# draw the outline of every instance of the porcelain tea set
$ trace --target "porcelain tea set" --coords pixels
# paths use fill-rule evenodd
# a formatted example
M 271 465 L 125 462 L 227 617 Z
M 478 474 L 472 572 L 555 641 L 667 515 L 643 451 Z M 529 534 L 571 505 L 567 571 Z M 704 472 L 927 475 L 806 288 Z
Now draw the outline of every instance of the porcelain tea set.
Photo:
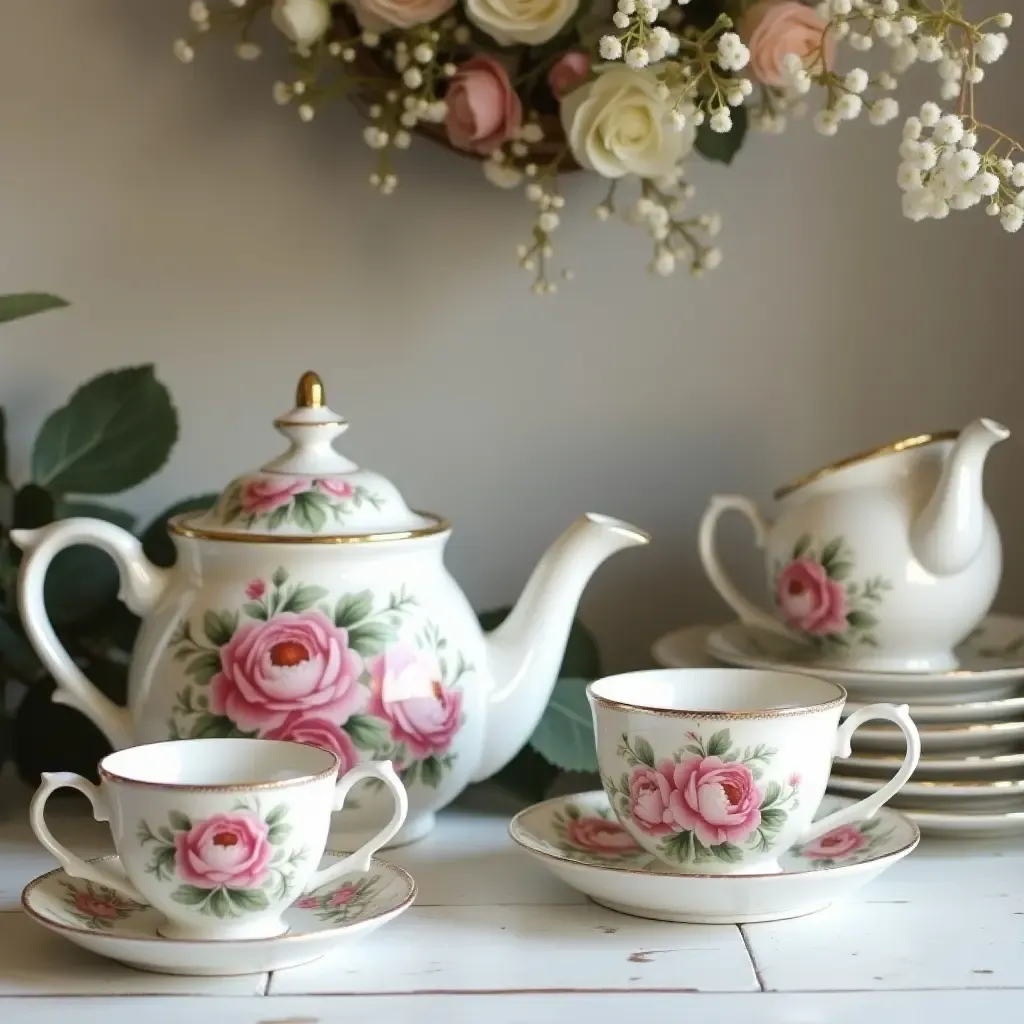
M 273 421 L 289 449 L 229 483 L 212 509 L 170 520 L 178 561 L 169 571 L 148 563 L 136 538 L 110 523 L 79 517 L 10 535 L 24 552 L 18 597 L 26 631 L 58 687 L 53 700 L 78 709 L 100 728 L 115 750 L 99 764 L 100 786 L 64 772 L 45 776 L 31 807 L 32 829 L 63 866 L 27 886 L 22 905 L 41 924 L 96 952 L 149 970 L 220 974 L 268 970 L 306 962 L 398 916 L 416 898 L 413 879 L 375 854 L 426 837 L 440 811 L 470 783 L 489 777 L 516 755 L 536 727 L 554 685 L 578 599 L 589 576 L 613 552 L 650 541 L 645 531 L 605 515 L 582 516 L 543 555 L 510 616 L 487 636 L 442 560 L 451 528 L 440 516 L 412 510 L 388 479 L 354 464 L 334 447 L 349 424 L 326 405 L 320 379 L 309 372 L 299 382 L 295 407 Z M 918 437 L 839 464 L 783 489 L 773 524 L 744 497 L 714 498 L 700 530 L 700 552 L 709 577 L 740 618 L 732 627 L 680 631 L 658 642 L 655 655 L 665 668 L 604 678 L 589 685 L 603 790 L 545 801 L 515 816 L 512 839 L 564 881 L 608 907 L 640 916 L 697 923 L 772 920 L 818 911 L 910 853 L 920 840 L 915 817 L 884 806 L 933 783 L 959 746 L 950 733 L 1003 724 L 994 708 L 1024 683 L 1024 622 L 987 616 L 1001 573 L 1000 537 L 980 492 L 984 458 L 1006 429 L 982 419 L 957 434 Z M 143 620 L 130 666 L 127 708 L 116 706 L 89 681 L 62 647 L 44 611 L 43 590 L 48 565 L 62 549 L 80 543 L 99 546 L 119 564 L 122 601 Z M 716 520 L 728 508 L 746 513 L 765 552 L 777 610 L 765 612 L 744 596 L 719 566 L 713 541 Z M 84 861 L 53 839 L 42 816 L 49 793 L 64 785 L 81 790 L 112 831 L 117 857 Z M 859 773 L 829 778 L 836 757 Z M 957 778 L 927 792 L 944 797 Z M 983 770 L 1003 770 L 994 756 Z

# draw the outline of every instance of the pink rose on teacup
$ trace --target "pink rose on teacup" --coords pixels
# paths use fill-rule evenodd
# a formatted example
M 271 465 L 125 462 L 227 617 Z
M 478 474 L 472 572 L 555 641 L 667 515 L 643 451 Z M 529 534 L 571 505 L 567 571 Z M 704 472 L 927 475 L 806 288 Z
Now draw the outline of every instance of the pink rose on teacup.
M 390 28 L 408 28 L 432 21 L 449 11 L 455 4 L 455 0 L 350 0 L 361 24 L 370 31 L 380 31 Z
M 347 883 L 331 894 L 327 901 L 327 906 L 332 907 L 343 906 L 351 901 L 358 891 L 358 886 L 352 883 Z
M 405 744 L 412 758 L 416 760 L 446 752 L 461 724 L 462 693 L 444 687 L 436 661 L 426 653 L 401 642 L 367 662 L 371 678 L 371 693 L 369 712 L 389 723 L 392 740 Z
M 304 897 L 295 902 L 294 906 L 300 909 L 318 909 L 320 905 L 320 898 L 313 896 L 308 897 Z
M 634 822 L 644 832 L 653 836 L 666 835 L 673 831 L 670 809 L 670 804 L 673 788 L 671 780 L 673 767 L 672 762 L 665 762 L 661 767 L 662 771 L 644 766 L 640 766 L 634 769 L 630 780 L 630 808 Z
M 364 707 L 368 696 L 360 681 L 364 663 L 358 653 L 348 646 L 348 634 L 319 611 L 309 610 L 300 613 L 282 612 L 265 622 L 252 622 L 241 625 L 220 651 L 221 669 L 211 680 L 210 709 L 216 714 L 225 715 L 243 730 L 257 730 L 262 733 L 282 727 L 292 713 L 301 712 L 341 722 Z
M 492 57 L 480 54 L 460 64 L 450 84 L 445 97 L 447 108 L 445 126 L 449 140 L 456 148 L 475 153 L 488 154 L 513 137 L 522 122 L 522 105 L 503 65 Z
M 669 814 L 678 830 L 693 831 L 697 839 L 706 846 L 743 842 L 761 822 L 760 807 L 762 796 L 748 767 L 740 762 L 727 763 L 716 757 L 695 757 L 674 765 L 670 761 L 659 766 L 666 777 L 670 769 L 673 788 L 670 799 Z
M 306 491 L 309 486 L 309 480 L 282 475 L 275 477 L 268 476 L 247 480 L 243 485 L 241 499 L 243 512 L 250 514 L 262 514 L 270 512 L 288 503 L 297 494 Z
M 801 851 L 804 856 L 817 859 L 838 859 L 849 855 L 866 845 L 869 839 L 856 825 L 843 825 L 833 829 L 804 846 Z
M 554 96 L 559 100 L 578 86 L 582 84 L 589 74 L 591 67 L 590 58 L 586 53 L 579 51 L 569 51 L 558 58 L 548 73 L 548 84 Z
M 763 0 L 748 8 L 740 22 L 739 31 L 750 50 L 750 69 L 753 76 L 766 85 L 780 87 L 786 84 L 787 79 L 784 68 L 784 60 L 791 52 L 799 56 L 808 70 L 821 68 L 822 51 L 829 68 L 833 66 L 835 41 L 831 33 L 826 33 L 826 23 L 813 7 L 797 0 Z
M 339 776 L 344 774 L 359 762 L 360 756 L 348 734 L 334 722 L 326 718 L 295 711 L 279 727 L 263 734 L 263 738 L 270 740 L 282 740 L 306 744 L 326 749 L 337 755 L 340 761 Z
M 266 585 L 264 581 L 260 579 L 253 579 L 247 585 L 245 589 L 245 596 L 251 600 L 258 600 L 263 597 L 266 591 Z
M 315 481 L 317 488 L 326 494 L 339 500 L 343 500 L 351 498 L 354 493 L 354 487 L 349 481 L 338 478 L 320 478 Z
M 844 632 L 847 626 L 846 619 L 847 603 L 845 590 L 841 583 L 831 580 L 821 564 L 804 556 L 789 562 L 778 576 L 775 593 L 776 600 L 787 622 L 796 629 L 811 635 L 824 635 Z
M 273 851 L 269 842 L 267 825 L 250 812 L 238 812 L 217 814 L 193 824 L 190 830 L 175 833 L 176 863 L 177 873 L 185 882 L 206 889 L 225 887 L 247 889 L 257 887 L 265 880 Z
M 112 900 L 108 900 L 97 897 L 86 891 L 79 891 L 75 894 L 74 901 L 75 909 L 86 916 L 108 920 L 115 919 L 118 915 L 120 907 Z
M 596 816 L 569 819 L 566 829 L 568 841 L 578 848 L 596 853 L 611 854 L 619 854 L 638 851 L 640 847 L 619 822 Z

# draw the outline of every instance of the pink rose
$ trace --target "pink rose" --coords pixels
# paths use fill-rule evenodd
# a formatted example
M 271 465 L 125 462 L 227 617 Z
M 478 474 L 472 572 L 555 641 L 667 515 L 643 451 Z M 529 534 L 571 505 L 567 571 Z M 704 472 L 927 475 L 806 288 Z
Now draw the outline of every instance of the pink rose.
M 266 593 L 266 585 L 264 581 L 259 579 L 254 579 L 246 586 L 245 591 L 246 597 L 252 600 L 258 600 Z
M 354 487 L 349 481 L 336 478 L 322 478 L 315 481 L 316 486 L 324 493 L 339 500 L 344 500 L 352 497 L 354 493 Z
M 803 60 L 805 69 L 821 69 L 823 51 L 828 67 L 833 67 L 835 41 L 831 33 L 825 34 L 827 24 L 814 8 L 796 0 L 763 0 L 749 8 L 742 17 L 739 28 L 740 34 L 750 49 L 750 67 L 752 75 L 766 85 L 780 87 L 787 82 L 782 63 L 788 54 L 794 53 Z
M 320 901 L 318 897 L 305 897 L 295 902 L 294 906 L 300 909 L 318 909 L 320 905 Z
M 250 514 L 261 514 L 270 512 L 286 504 L 297 494 L 309 490 L 309 480 L 282 475 L 256 478 L 248 480 L 243 485 L 241 499 L 243 512 Z
M 423 652 L 404 644 L 399 644 L 367 662 L 371 678 L 370 713 L 388 722 L 392 739 L 405 744 L 412 758 L 416 760 L 446 752 L 461 724 L 462 695 L 460 691 L 445 688 L 441 682 L 439 669 L 434 659 Z
M 343 906 L 351 901 L 358 891 L 358 886 L 354 884 L 350 883 L 341 887 L 332 894 L 327 901 L 327 905 L 331 907 Z
M 634 768 L 630 782 L 630 805 L 633 818 L 638 827 L 648 834 L 656 836 L 665 835 L 673 831 L 669 809 L 672 792 L 671 778 L 674 765 L 670 762 L 664 762 L 658 770 L 642 766 Z
M 433 21 L 451 9 L 455 4 L 455 0 L 352 0 L 352 4 L 362 25 L 372 31 L 380 31 L 389 28 L 407 28 Z
M 216 814 L 194 824 L 190 830 L 175 833 L 177 873 L 186 882 L 208 890 L 224 886 L 239 889 L 257 888 L 266 877 L 272 854 L 267 825 L 248 811 Z
M 455 148 L 487 155 L 514 136 L 522 121 L 522 106 L 503 65 L 489 55 L 477 55 L 462 63 L 451 81 L 446 95 L 447 111 L 445 124 L 449 140 Z
M 211 680 L 211 709 L 215 714 L 226 715 L 242 729 L 264 732 L 282 727 L 292 712 L 315 713 L 315 717 L 343 722 L 366 705 L 367 691 L 360 683 L 363 666 L 361 657 L 348 646 L 348 633 L 316 609 L 300 613 L 281 612 L 267 621 L 242 624 L 220 651 L 221 669 Z
M 640 847 L 619 823 L 598 816 L 570 819 L 567 826 L 567 836 L 570 842 L 578 848 L 597 853 L 617 854 L 638 851 Z
M 847 856 L 866 845 L 869 839 L 856 825 L 844 825 L 836 828 L 819 837 L 803 847 L 802 852 L 807 857 L 819 859 L 836 859 Z
M 554 96 L 559 99 L 566 95 L 581 84 L 588 76 L 591 68 L 590 59 L 586 53 L 579 51 L 571 51 L 561 55 L 548 72 L 548 84 Z
M 313 715 L 303 715 L 300 711 L 292 714 L 277 728 L 263 734 L 263 738 L 270 740 L 283 740 L 306 744 L 326 749 L 336 754 L 340 760 L 339 775 L 343 775 L 359 762 L 360 756 L 348 734 L 332 721 Z
M 706 846 L 742 842 L 761 823 L 760 805 L 762 796 L 748 767 L 740 762 L 726 763 L 717 757 L 693 757 L 674 766 L 672 781 L 674 788 L 670 798 L 670 815 L 678 830 L 693 831 L 697 839 Z
M 776 585 L 776 600 L 786 619 L 793 627 L 811 635 L 824 635 L 843 632 L 846 628 L 846 592 L 841 584 L 830 579 L 821 564 L 808 558 L 798 558 L 787 564 L 779 576 Z
M 78 891 L 75 896 L 74 903 L 75 908 L 81 913 L 91 917 L 106 919 L 113 919 L 117 917 L 119 908 L 114 902 L 98 898 L 85 891 Z

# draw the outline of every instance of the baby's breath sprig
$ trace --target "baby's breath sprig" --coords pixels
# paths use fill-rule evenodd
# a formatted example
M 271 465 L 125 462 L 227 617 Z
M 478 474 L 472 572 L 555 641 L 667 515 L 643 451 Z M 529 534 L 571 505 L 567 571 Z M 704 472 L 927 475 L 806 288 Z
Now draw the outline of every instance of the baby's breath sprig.
M 552 275 L 550 265 L 554 255 L 552 237 L 560 226 L 565 200 L 559 191 L 558 169 L 559 157 L 541 169 L 536 164 L 527 164 L 523 172 L 528 180 L 525 189 L 526 198 L 535 208 L 535 217 L 529 243 L 517 246 L 516 252 L 520 267 L 527 272 L 534 274 L 533 293 L 537 295 L 549 295 L 557 292 L 558 286 Z M 564 281 L 572 280 L 574 274 L 568 269 L 563 269 L 560 276 Z
M 722 261 L 722 251 L 709 242 L 721 231 L 721 217 L 717 214 L 703 214 L 695 216 L 682 216 L 687 210 L 695 194 L 695 188 L 685 181 L 680 172 L 677 184 L 670 190 L 662 183 L 646 180 L 641 183 L 641 197 L 636 201 L 629 218 L 632 223 L 647 229 L 652 238 L 653 254 L 647 270 L 662 276 L 671 276 L 680 265 L 687 265 L 693 277 L 701 277 L 705 271 L 717 268 Z
M 239 29 L 239 38 L 235 46 L 235 54 L 242 60 L 256 60 L 261 54 L 261 47 L 249 38 L 254 22 L 260 14 L 270 9 L 273 0 L 230 0 L 221 6 L 212 8 L 202 0 L 192 0 L 188 8 L 188 14 L 192 29 L 173 42 L 173 54 L 183 63 L 191 63 L 195 56 L 195 47 L 202 37 L 210 33 L 212 29 L 224 27 Z
M 672 0 L 618 0 L 617 9 L 611 20 L 620 33 L 603 35 L 599 43 L 599 52 L 603 59 L 612 61 L 623 59 L 629 68 L 640 69 L 675 53 L 679 46 L 679 40 L 666 27 L 654 25 L 660 13 Z M 679 0 L 683 5 L 690 0 Z

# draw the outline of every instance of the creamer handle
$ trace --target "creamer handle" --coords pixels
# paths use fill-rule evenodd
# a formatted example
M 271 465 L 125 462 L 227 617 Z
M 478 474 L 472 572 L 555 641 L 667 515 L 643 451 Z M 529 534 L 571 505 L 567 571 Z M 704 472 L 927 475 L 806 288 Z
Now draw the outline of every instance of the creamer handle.
M 122 528 L 102 520 L 90 518 L 70 518 L 33 530 L 11 530 L 11 541 L 25 552 L 19 578 L 19 607 L 26 632 L 38 655 L 58 686 L 52 701 L 74 708 L 83 714 L 100 729 L 116 750 L 132 745 L 134 739 L 130 713 L 107 698 L 81 671 L 61 644 L 47 616 L 44 600 L 45 577 L 53 558 L 65 548 L 83 544 L 97 547 L 113 558 L 120 572 L 119 598 L 134 614 L 143 615 L 152 608 L 164 590 L 168 577 L 167 571 L 152 565 L 144 555 L 140 541 Z
M 741 495 L 714 495 L 701 521 L 698 542 L 699 554 L 706 574 L 718 593 L 737 615 L 744 625 L 760 628 L 792 639 L 793 633 L 770 614 L 757 606 L 742 593 L 725 571 L 719 559 L 715 542 L 715 536 L 719 518 L 728 510 L 741 512 L 750 522 L 754 531 L 755 543 L 759 549 L 763 549 L 770 524 L 765 520 L 756 503 Z

